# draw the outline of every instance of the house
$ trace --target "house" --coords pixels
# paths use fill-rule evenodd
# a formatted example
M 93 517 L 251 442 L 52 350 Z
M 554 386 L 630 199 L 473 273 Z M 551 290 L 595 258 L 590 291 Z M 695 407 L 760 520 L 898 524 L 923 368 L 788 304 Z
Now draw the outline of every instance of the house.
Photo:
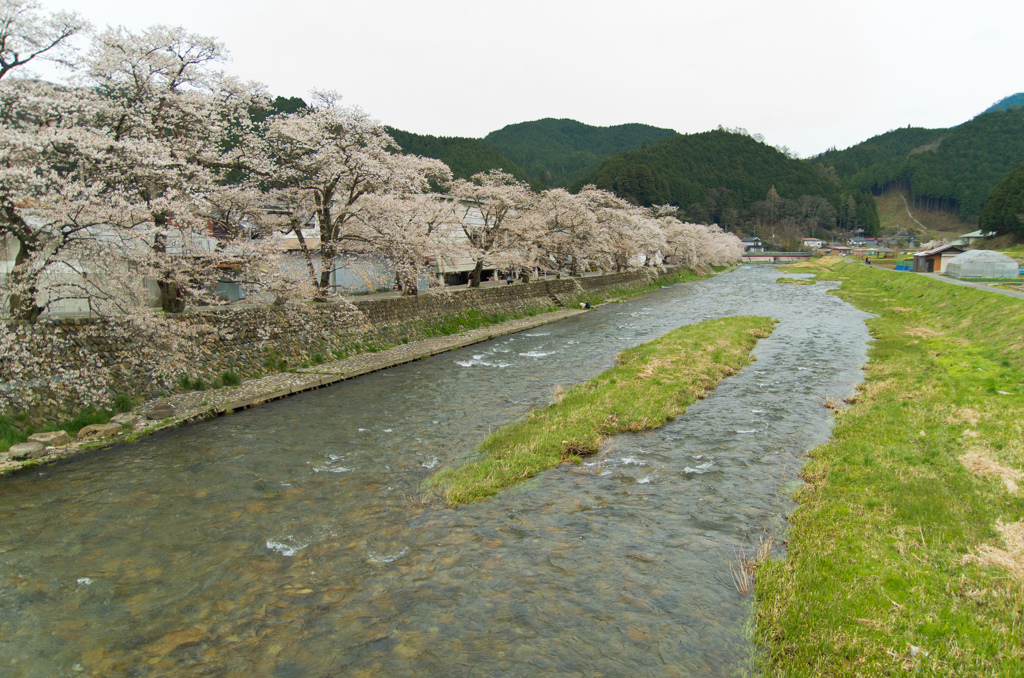
M 828 245 L 822 247 L 817 250 L 818 254 L 840 256 L 848 255 L 852 253 L 852 249 L 848 246 L 836 245 Z
M 95 256 L 87 260 L 63 256 L 51 258 L 45 269 L 36 281 L 38 302 L 50 316 L 107 314 L 120 312 L 123 307 L 143 303 L 156 307 L 160 306 L 160 292 L 156 280 L 137 275 L 138 266 L 133 260 L 132 249 L 148 249 L 154 242 L 127 238 L 114 227 L 94 224 L 77 233 L 77 240 L 106 251 L 103 257 Z M 173 231 L 165 236 L 165 253 L 177 257 L 202 257 L 217 250 L 217 240 L 208 233 Z M 5 288 L 5 279 L 13 273 L 21 247 L 20 241 L 11 235 L 0 235 L 0 288 Z M 23 215 L 32 229 L 46 232 L 54 229 L 50 209 L 45 207 L 26 211 Z M 6 293 L 0 292 L 0 307 L 7 309 L 10 300 Z M 123 281 L 137 279 L 137 287 Z M 72 254 L 74 249 L 64 250 L 64 255 Z M 138 232 L 144 232 L 143 224 L 139 224 Z
M 803 238 L 802 242 L 804 247 L 815 250 L 820 248 L 825 245 L 825 241 L 817 238 Z
M 855 248 L 859 248 L 867 246 L 867 241 L 864 237 L 856 236 L 850 238 L 846 241 L 848 246 Z
M 479 206 L 471 200 L 460 200 L 450 196 L 440 196 L 453 202 L 458 201 L 461 207 L 452 211 L 451 219 L 437 225 L 437 238 L 446 244 L 442 248 L 450 253 L 444 258 L 429 258 L 423 262 L 427 266 L 417 274 L 417 289 L 426 289 L 434 283 L 453 285 L 466 284 L 476 265 L 476 259 L 471 256 L 472 248 L 463 228 L 463 223 L 477 229 L 485 227 L 486 223 Z M 391 290 L 396 280 L 396 262 L 385 256 L 357 251 L 339 253 L 331 266 L 330 285 L 333 291 L 348 294 Z M 280 246 L 287 256 L 284 264 L 294 275 L 307 266 L 297 234 L 289 233 L 280 238 Z M 311 215 L 301 233 L 315 268 L 320 271 L 320 238 L 319 223 L 315 215 Z M 495 266 L 486 260 L 481 273 L 481 280 L 491 279 L 498 274 Z
M 765 251 L 765 247 L 760 239 L 756 237 L 748 237 L 741 240 L 745 248 L 745 253 L 761 253 Z
M 985 233 L 980 230 L 961 235 L 950 243 L 951 244 L 966 248 L 973 247 L 976 242 L 995 235 L 994 231 Z
M 957 255 L 963 253 L 965 249 L 956 245 L 948 244 L 927 251 L 919 252 L 914 254 L 914 265 L 913 270 L 916 272 L 937 272 L 944 273 L 949 262 Z

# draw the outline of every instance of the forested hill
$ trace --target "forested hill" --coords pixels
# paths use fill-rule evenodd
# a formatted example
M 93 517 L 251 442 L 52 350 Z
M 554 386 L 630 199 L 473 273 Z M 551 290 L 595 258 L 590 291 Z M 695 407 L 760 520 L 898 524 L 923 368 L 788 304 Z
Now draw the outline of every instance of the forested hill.
M 1007 97 L 995 103 L 983 113 L 987 113 L 999 110 L 1003 110 L 1014 107 L 1024 107 L 1024 91 Z
M 834 167 L 839 176 L 848 180 L 860 171 L 875 164 L 904 158 L 913 151 L 923 149 L 943 136 L 949 130 L 939 129 L 916 128 L 907 126 L 881 134 L 842 151 L 831 149 L 811 160 L 815 162 Z
M 674 130 L 633 123 L 607 127 L 591 126 L 571 119 L 546 119 L 509 125 L 486 136 L 484 142 L 499 151 L 528 173 L 535 189 L 569 185 L 607 157 L 622 151 L 638 149 L 677 134 Z
M 809 209 L 812 203 L 832 215 L 826 220 L 814 220 L 817 227 L 863 228 L 868 234 L 877 231 L 878 219 L 873 199 L 865 192 L 849 193 L 837 178 L 809 163 L 791 158 L 776 149 L 743 134 L 720 130 L 671 137 L 645 149 L 620 153 L 607 159 L 577 182 L 573 188 L 590 182 L 642 205 L 671 204 L 679 206 L 687 218 L 749 231 L 753 223 L 770 223 L 775 217 L 766 210 L 781 209 L 780 205 L 765 204 L 774 186 L 777 201 L 793 203 L 787 206 L 799 228 L 809 232 L 807 219 L 797 214 L 799 202 Z
M 387 130 L 399 145 L 404 153 L 439 159 L 447 164 L 455 177 L 467 179 L 474 174 L 491 169 L 502 169 L 522 181 L 529 181 L 531 177 L 515 163 L 498 151 L 479 139 L 460 137 L 440 137 L 416 134 L 388 127 Z
M 949 129 L 929 130 L 911 128 L 889 132 L 842 151 L 830 151 L 810 160 L 834 167 L 841 178 L 846 179 L 851 187 L 879 194 L 890 188 L 898 188 L 909 193 L 916 206 L 958 212 L 965 218 L 977 217 L 988 194 L 1006 175 L 1024 160 L 1024 107 L 1012 107 L 982 114 L 967 122 Z

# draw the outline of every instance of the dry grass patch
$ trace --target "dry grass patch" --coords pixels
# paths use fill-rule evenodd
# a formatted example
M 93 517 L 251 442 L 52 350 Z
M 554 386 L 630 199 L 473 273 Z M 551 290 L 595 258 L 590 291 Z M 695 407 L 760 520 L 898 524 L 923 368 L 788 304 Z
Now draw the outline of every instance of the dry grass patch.
M 888 393 L 902 393 L 902 386 L 898 380 L 892 378 L 875 381 L 871 381 L 858 386 L 858 396 L 853 396 L 847 401 L 857 402 L 861 397 L 868 398 L 877 398 L 883 394 Z
M 983 418 L 989 418 L 989 415 L 985 414 L 973 409 L 965 407 L 961 407 L 954 409 L 947 419 L 947 424 L 954 425 L 970 424 L 972 426 L 976 426 Z
M 983 566 L 999 568 L 1007 571 L 1015 580 L 1024 581 L 1024 519 L 1008 525 L 1001 520 L 996 523 L 996 528 L 1002 538 L 1006 548 L 1002 549 L 989 545 L 983 545 L 978 550 L 978 555 L 964 556 L 963 563 L 975 562 Z
M 1004 466 L 993 460 L 978 450 L 971 450 L 957 459 L 970 471 L 976 475 L 984 477 L 998 477 L 1011 494 L 1015 494 L 1018 490 L 1017 481 L 1024 479 L 1024 473 L 1014 469 Z
M 940 336 L 944 333 L 925 327 L 919 327 L 917 328 L 912 328 L 905 331 L 905 334 L 918 337 L 928 338 Z

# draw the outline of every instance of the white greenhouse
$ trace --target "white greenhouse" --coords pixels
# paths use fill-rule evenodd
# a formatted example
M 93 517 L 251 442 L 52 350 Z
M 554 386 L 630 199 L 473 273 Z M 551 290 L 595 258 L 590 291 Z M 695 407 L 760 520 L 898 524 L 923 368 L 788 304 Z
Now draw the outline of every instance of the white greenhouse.
M 950 260 L 944 273 L 951 277 L 959 279 L 1017 279 L 1020 269 L 1017 261 L 1007 255 L 989 250 L 972 250 L 961 253 Z

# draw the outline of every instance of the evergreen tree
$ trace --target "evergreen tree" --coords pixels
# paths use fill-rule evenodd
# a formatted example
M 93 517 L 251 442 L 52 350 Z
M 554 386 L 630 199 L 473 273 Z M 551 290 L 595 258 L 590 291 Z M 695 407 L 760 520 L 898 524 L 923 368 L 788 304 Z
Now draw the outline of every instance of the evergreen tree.
M 980 229 L 984 232 L 994 232 L 999 235 L 1012 234 L 1019 238 L 1024 237 L 1024 163 L 1015 169 L 998 184 L 988 196 L 979 220 Z

